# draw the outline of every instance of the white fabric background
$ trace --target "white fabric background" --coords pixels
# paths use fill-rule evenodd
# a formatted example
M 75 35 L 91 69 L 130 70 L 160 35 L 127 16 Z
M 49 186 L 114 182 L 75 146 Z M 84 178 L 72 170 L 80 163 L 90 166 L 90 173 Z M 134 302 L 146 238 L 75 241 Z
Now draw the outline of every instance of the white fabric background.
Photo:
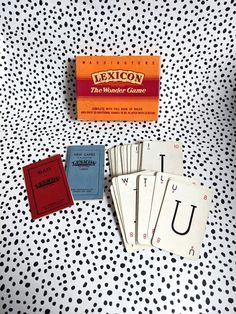
M 235 300 L 235 114 L 235 1 L 105 1 L 35 1 L 3 1 L 0 5 L 0 54 L 1 151 L 0 272 L 0 313 L 7 313 L 158 313 L 236 313 Z M 130 255 L 125 253 L 109 189 L 111 183 L 107 155 L 105 170 L 105 192 L 103 201 L 78 202 L 72 207 L 35 221 L 31 219 L 22 170 L 22 166 L 58 153 L 65 159 L 67 146 L 71 144 L 103 144 L 108 148 L 118 144 L 140 142 L 146 140 L 180 140 L 184 146 L 184 174 L 195 178 L 215 192 L 203 244 L 201 257 L 196 263 L 157 249 L 149 250 Z M 75 94 L 75 55 L 130 55 L 161 55 L 162 63 L 159 122 L 89 122 L 76 120 Z

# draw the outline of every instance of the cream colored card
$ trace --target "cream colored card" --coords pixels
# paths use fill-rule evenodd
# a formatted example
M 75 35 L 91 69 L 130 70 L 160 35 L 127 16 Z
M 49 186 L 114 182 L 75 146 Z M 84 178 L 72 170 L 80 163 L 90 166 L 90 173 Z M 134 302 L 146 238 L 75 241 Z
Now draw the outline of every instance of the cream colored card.
M 139 149 L 139 144 L 134 144 L 132 145 L 131 146 L 130 163 L 131 164 L 130 171 L 132 173 L 138 172 L 139 171 L 138 166 Z
M 139 143 L 138 146 L 138 171 L 141 171 L 141 167 L 142 153 L 142 144 L 144 143 Z
M 114 189 L 114 187 L 112 184 L 111 189 L 111 193 L 113 201 L 117 216 L 120 228 L 123 241 L 125 247 L 127 252 L 130 253 L 136 252 L 144 249 L 148 247 L 144 245 L 142 245 L 136 244 L 132 245 L 128 243 L 127 242 L 124 230 L 123 222 L 122 221 L 120 209 L 119 204 L 119 202 L 117 198 L 117 193 Z
M 211 199 L 211 191 L 203 187 L 188 183 L 170 179 L 168 183 L 154 235 L 152 240 L 152 244 L 157 247 L 193 260 L 199 259 L 202 242 L 204 235 Z
M 151 240 L 155 231 L 155 227 L 158 219 L 162 203 L 164 195 L 165 195 L 166 187 L 169 179 L 173 179 L 191 184 L 200 184 L 194 179 L 182 176 L 174 175 L 166 173 L 161 173 L 161 172 L 156 174 L 156 177 L 154 186 L 153 195 L 150 213 L 148 225 L 148 230 L 147 232 L 149 240 L 150 238 Z
M 122 174 L 126 174 L 128 173 L 127 162 L 127 145 L 121 145 L 120 147 L 121 163 L 122 170 Z
M 148 238 L 147 233 L 150 213 L 152 202 L 153 192 L 155 180 L 155 175 L 140 175 L 138 178 L 138 188 L 137 207 L 138 211 L 137 212 L 137 227 L 136 232 L 137 242 L 140 244 L 151 245 L 151 239 Z
M 122 166 L 121 157 L 120 146 L 116 146 L 115 149 L 115 176 L 121 175 L 123 174 L 122 171 Z
M 131 144 L 127 144 L 127 174 L 130 174 L 131 172 L 131 149 L 132 145 Z
M 147 141 L 142 143 L 142 151 L 141 170 L 151 170 L 159 172 L 165 172 L 178 175 L 183 175 L 183 161 L 182 144 L 179 142 L 174 142 L 152 141 Z
M 116 176 L 115 161 L 115 151 L 114 147 L 109 149 L 108 148 L 108 153 L 109 163 L 111 175 L 112 177 L 115 176 Z
M 136 183 L 138 174 L 131 174 L 127 175 L 118 176 L 117 181 L 119 188 L 120 202 L 123 219 L 124 226 L 127 242 L 130 244 L 135 244 L 136 216 Z
M 120 206 L 121 215 L 124 227 L 124 229 L 127 241 L 130 244 L 136 244 L 136 218 L 137 212 L 136 214 L 137 208 L 136 198 L 137 192 L 137 177 L 141 174 L 145 173 L 151 173 L 146 171 L 144 172 L 139 172 L 132 174 L 118 176 L 115 181 L 117 185 L 117 192 L 119 200 Z
M 119 189 L 118 185 L 117 180 L 118 177 L 114 177 L 112 180 L 112 186 L 113 192 L 116 198 L 117 208 L 118 209 L 121 222 L 121 223 L 123 227 L 124 230 L 124 221 L 121 208 L 120 197 Z M 127 243 L 127 238 L 126 241 Z

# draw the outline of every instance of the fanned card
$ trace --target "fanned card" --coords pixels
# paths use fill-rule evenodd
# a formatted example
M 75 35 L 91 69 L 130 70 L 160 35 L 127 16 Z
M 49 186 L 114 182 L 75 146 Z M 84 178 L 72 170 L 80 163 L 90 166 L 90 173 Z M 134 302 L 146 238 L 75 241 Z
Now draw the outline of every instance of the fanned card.
M 67 156 L 66 171 L 68 179 L 72 194 L 75 200 L 90 200 L 101 199 L 103 198 L 104 180 L 104 145 L 82 145 L 80 146 L 72 146 L 68 147 Z

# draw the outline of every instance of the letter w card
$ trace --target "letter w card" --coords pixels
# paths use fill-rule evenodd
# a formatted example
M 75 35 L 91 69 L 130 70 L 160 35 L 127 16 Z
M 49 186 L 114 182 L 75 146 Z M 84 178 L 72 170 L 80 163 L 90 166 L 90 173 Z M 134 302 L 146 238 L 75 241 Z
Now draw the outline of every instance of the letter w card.
M 136 242 L 136 235 L 137 203 L 137 198 L 136 200 L 137 192 L 137 179 L 140 174 L 145 173 L 145 174 L 150 172 L 137 172 L 137 173 L 126 175 L 118 176 L 117 181 L 119 193 L 119 200 L 122 220 L 124 225 L 124 229 L 126 237 L 127 242 L 133 246 Z
M 159 218 L 156 227 L 152 242 L 153 245 L 157 247 L 193 260 L 198 259 L 205 230 L 211 199 L 211 191 L 203 187 L 170 179 L 168 183 Z
M 182 144 L 179 142 L 172 142 L 150 141 L 146 141 L 148 142 L 143 142 L 142 147 L 142 153 L 141 170 L 151 170 L 161 172 L 165 172 L 178 175 L 183 175 L 183 163 Z
M 36 219 L 73 205 L 73 201 L 60 155 L 56 155 L 54 156 L 34 163 L 27 166 L 23 167 L 24 176 L 31 210 L 32 219 Z
M 80 146 L 69 146 L 67 153 L 67 160 L 66 169 L 68 180 L 71 190 L 73 196 L 75 200 L 86 200 L 103 199 L 104 173 L 104 145 L 82 145 Z

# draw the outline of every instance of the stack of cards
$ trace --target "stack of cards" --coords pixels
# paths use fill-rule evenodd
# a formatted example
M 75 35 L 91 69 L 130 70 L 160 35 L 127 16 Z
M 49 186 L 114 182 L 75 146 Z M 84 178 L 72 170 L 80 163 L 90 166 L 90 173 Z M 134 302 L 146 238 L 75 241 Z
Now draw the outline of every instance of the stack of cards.
M 171 142 L 151 141 L 147 141 L 142 143 L 136 144 L 130 144 L 118 146 L 112 148 L 108 150 L 108 154 L 110 167 L 111 176 L 114 177 L 120 175 L 129 174 L 148 169 L 151 170 L 165 172 L 179 175 L 183 175 L 183 163 L 182 146 L 180 142 Z
M 157 167 L 153 160 L 149 161 L 147 157 L 149 153 L 154 159 L 154 153 L 148 152 L 147 148 L 150 147 L 150 151 L 154 147 L 157 152 L 157 142 L 153 143 L 143 143 L 144 154 L 141 154 L 141 166 L 146 165 L 152 170 L 145 170 L 130 174 L 120 175 L 112 179 L 111 191 L 125 247 L 128 252 L 133 252 L 150 247 L 157 247 L 194 260 L 198 259 L 205 230 L 211 199 L 211 191 L 201 186 L 196 180 L 179 175 L 158 171 L 153 168 Z M 179 151 L 180 145 L 176 152 L 176 159 L 168 153 L 172 150 L 175 144 L 171 144 L 166 150 L 164 154 L 166 159 L 163 166 L 173 170 L 174 164 L 178 165 L 176 171 L 182 174 L 183 165 L 181 165 L 181 160 L 182 152 Z

